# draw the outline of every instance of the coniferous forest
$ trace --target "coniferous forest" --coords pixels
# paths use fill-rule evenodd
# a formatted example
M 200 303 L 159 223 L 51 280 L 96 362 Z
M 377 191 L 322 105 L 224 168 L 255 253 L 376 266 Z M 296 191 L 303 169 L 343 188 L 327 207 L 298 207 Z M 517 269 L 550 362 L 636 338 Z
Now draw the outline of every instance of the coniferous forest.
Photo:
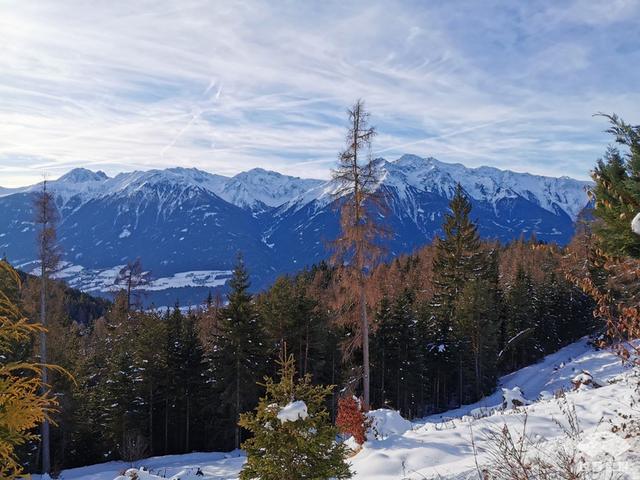
M 296 274 L 279 278 L 267 291 L 252 292 L 247 269 L 240 254 L 225 297 L 210 295 L 196 308 L 178 304 L 167 310 L 142 309 L 135 282 L 124 284 L 111 303 L 82 294 L 51 280 L 47 289 L 49 361 L 72 374 L 51 373 L 51 386 L 60 407 L 52 416 L 51 441 L 52 470 L 105 461 L 204 450 L 233 450 L 249 437 L 237 423 L 242 413 L 253 410 L 264 393 L 263 377 L 276 375 L 278 358 L 292 354 L 297 378 L 309 375 L 315 385 L 337 385 L 326 399 L 328 413 L 334 421 L 339 397 L 362 394 L 362 353 L 353 275 L 348 266 L 333 266 L 324 262 Z M 522 367 L 599 328 L 593 316 L 594 301 L 566 279 L 566 271 L 574 268 L 570 256 L 589 248 L 590 236 L 585 228 L 568 247 L 539 243 L 535 238 L 523 239 L 505 245 L 480 240 L 474 224 L 472 208 L 461 188 L 454 194 L 443 227 L 444 235 L 415 253 L 379 263 L 364 279 L 370 326 L 370 406 L 394 408 L 410 419 L 476 401 L 495 389 L 498 376 Z M 3 287 L 30 317 L 39 314 L 39 278 L 25 275 L 23 289 L 9 289 L 9 278 L 3 279 Z M 19 447 L 19 455 L 29 469 L 38 470 L 39 443 L 33 440 Z M 23 342 L 15 352 L 22 359 L 38 359 L 37 342 Z

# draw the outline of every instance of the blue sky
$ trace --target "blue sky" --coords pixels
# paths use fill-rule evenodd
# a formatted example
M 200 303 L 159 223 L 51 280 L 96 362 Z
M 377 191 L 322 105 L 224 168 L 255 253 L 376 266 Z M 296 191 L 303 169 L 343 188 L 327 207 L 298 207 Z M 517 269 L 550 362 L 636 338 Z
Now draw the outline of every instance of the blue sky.
M 78 165 L 112 174 L 125 170 L 187 165 L 227 175 L 258 166 L 300 176 L 327 177 L 344 140 L 346 107 L 359 97 L 364 98 L 379 132 L 373 150 L 389 160 L 407 152 L 471 166 L 487 165 L 535 173 L 584 178 L 609 141 L 604 119 L 591 116 L 597 112 L 616 112 L 631 123 L 640 123 L 640 4 L 637 0 L 499 1 L 252 1 L 110 1 L 0 1 L 0 186 L 16 186 L 37 182 L 45 172 L 52 179 Z

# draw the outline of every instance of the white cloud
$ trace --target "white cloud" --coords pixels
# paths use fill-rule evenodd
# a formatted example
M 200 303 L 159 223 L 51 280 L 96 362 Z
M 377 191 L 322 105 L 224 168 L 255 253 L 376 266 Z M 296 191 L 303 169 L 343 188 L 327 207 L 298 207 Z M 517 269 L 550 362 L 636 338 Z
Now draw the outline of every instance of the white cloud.
M 584 177 L 607 141 L 602 120 L 590 118 L 595 111 L 616 111 L 632 121 L 640 116 L 634 82 L 625 87 L 624 78 L 632 78 L 634 70 L 621 68 L 638 53 L 615 53 L 615 43 L 623 41 L 607 28 L 624 31 L 623 25 L 635 11 L 628 2 L 617 2 L 603 22 L 590 22 L 590 15 L 600 16 L 597 2 L 568 4 L 550 10 L 535 2 L 447 2 L 446 6 L 427 3 L 347 2 L 210 2 L 187 0 L 180 2 L 0 2 L 0 119 L 0 185 L 10 186 L 37 180 L 44 170 L 55 176 L 74 166 L 101 168 L 111 174 L 123 170 L 181 165 L 229 174 L 257 166 L 305 176 L 325 176 L 342 145 L 345 107 L 358 97 L 365 98 L 380 132 L 375 149 L 391 156 L 408 151 L 475 166 L 485 164 L 546 173 L 567 173 Z M 603 47 L 611 47 L 606 66 L 616 81 L 609 86 L 602 77 Z M 566 25 L 585 24 L 598 32 L 569 31 Z

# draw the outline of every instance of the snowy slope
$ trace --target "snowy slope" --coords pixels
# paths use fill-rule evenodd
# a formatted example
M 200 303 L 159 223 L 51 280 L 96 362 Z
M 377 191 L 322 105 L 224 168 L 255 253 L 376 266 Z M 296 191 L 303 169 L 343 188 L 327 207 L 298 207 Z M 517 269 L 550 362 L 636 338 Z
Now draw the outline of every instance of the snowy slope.
M 640 447 L 640 443 L 628 444 L 610 433 L 610 426 L 602 422 L 619 418 L 613 410 L 629 411 L 631 399 L 636 396 L 637 377 L 633 382 L 632 370 L 622 366 L 619 357 L 608 351 L 596 351 L 583 339 L 547 357 L 539 363 L 525 368 L 502 378 L 499 386 L 505 388 L 521 387 L 527 399 L 535 403 L 517 411 L 498 412 L 484 418 L 476 419 L 468 415 L 472 410 L 500 404 L 502 397 L 501 390 L 480 402 L 415 422 L 412 429 L 401 435 L 392 436 L 380 441 L 367 442 L 362 451 L 355 456 L 352 464 L 356 474 L 355 478 L 375 480 L 402 478 L 403 472 L 408 479 L 434 478 L 438 475 L 454 478 L 478 478 L 470 439 L 472 434 L 478 453 L 479 464 L 487 461 L 487 434 L 506 425 L 513 431 L 521 433 L 527 413 L 526 433 L 541 442 L 553 442 L 560 438 L 565 440 L 562 428 L 557 422 L 566 424 L 565 417 L 556 399 L 536 401 L 542 391 L 554 392 L 560 389 L 571 390 L 571 379 L 586 369 L 603 383 L 616 382 L 599 389 L 579 391 L 567 393 L 567 400 L 575 406 L 584 433 L 581 446 L 592 451 L 598 450 L 594 443 L 601 443 L 602 448 L 612 448 L 622 456 L 630 449 Z M 637 462 L 635 467 L 640 469 L 640 458 L 630 459 L 625 460 Z
M 412 480 L 437 478 L 478 479 L 471 440 L 473 434 L 478 462 L 481 467 L 487 462 L 487 434 L 506 425 L 514 432 L 522 432 L 526 412 L 526 432 L 547 453 L 560 446 L 569 448 L 571 442 L 584 458 L 595 465 L 614 466 L 624 473 L 621 479 L 640 479 L 640 442 L 636 439 L 625 439 L 611 432 L 610 420 L 617 422 L 616 410 L 627 412 L 638 382 L 633 370 L 622 366 L 619 358 L 609 351 L 597 351 L 581 340 L 547 357 L 539 363 L 503 377 L 500 382 L 503 388 L 521 387 L 527 399 L 534 402 L 527 407 L 497 413 L 477 419 L 467 415 L 473 409 L 500 403 L 501 395 L 496 394 L 476 404 L 411 423 L 400 420 L 394 412 L 379 410 L 374 412 L 378 426 L 386 424 L 383 439 L 367 441 L 362 450 L 350 459 L 355 479 L 372 480 Z M 161 478 L 170 478 L 174 475 L 182 479 L 223 480 L 237 479 L 244 459 L 235 452 L 227 455 L 218 453 L 157 457 L 137 462 L 136 466 L 146 466 Z M 567 422 L 557 400 L 536 400 L 542 391 L 571 390 L 571 379 L 585 369 L 607 386 L 598 389 L 570 392 L 565 396 L 569 405 L 574 405 L 583 433 L 573 441 L 568 440 L 563 430 Z M 106 463 L 62 472 L 64 480 L 113 480 L 127 465 L 121 462 Z M 199 467 L 204 475 L 195 475 Z

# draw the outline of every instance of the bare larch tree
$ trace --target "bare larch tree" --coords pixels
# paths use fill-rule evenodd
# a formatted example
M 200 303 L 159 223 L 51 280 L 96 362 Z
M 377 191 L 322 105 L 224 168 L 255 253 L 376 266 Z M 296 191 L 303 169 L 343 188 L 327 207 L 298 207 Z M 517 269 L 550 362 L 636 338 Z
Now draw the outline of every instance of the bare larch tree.
M 363 100 L 359 100 L 347 111 L 349 125 L 346 137 L 346 149 L 339 154 L 338 166 L 332 173 L 332 178 L 337 186 L 333 197 L 340 210 L 340 221 L 341 233 L 334 243 L 335 247 L 334 261 L 347 264 L 357 278 L 359 323 L 363 365 L 362 377 L 363 385 L 363 400 L 366 406 L 370 403 L 369 332 L 365 279 L 381 256 L 380 238 L 386 234 L 385 228 L 375 222 L 373 216 L 384 207 L 382 194 L 379 188 L 379 173 L 375 162 L 371 156 L 371 142 L 376 133 L 375 128 L 369 125 L 369 114 L 365 109 Z
M 126 293 L 127 311 L 130 311 L 132 303 L 132 296 L 137 307 L 140 303 L 140 299 L 137 290 L 149 284 L 150 282 L 150 272 L 144 270 L 140 258 L 136 258 L 136 260 L 132 262 L 128 262 L 125 266 L 121 268 L 115 280 L 114 284 L 123 287 Z
M 60 251 L 57 241 L 56 227 L 59 217 L 54 198 L 51 192 L 47 191 L 47 183 L 45 179 L 42 184 L 42 190 L 37 193 L 34 204 L 35 216 L 35 222 L 37 226 L 37 238 L 38 258 L 40 265 L 40 322 L 45 328 L 47 324 L 47 285 L 49 277 L 57 269 L 60 259 Z M 51 468 L 50 449 L 50 423 L 46 418 L 41 427 L 41 444 L 42 448 L 41 465 L 43 473 L 49 473 Z M 48 373 L 47 338 L 46 329 L 40 333 L 40 361 L 42 365 L 42 388 L 47 390 L 49 383 Z

